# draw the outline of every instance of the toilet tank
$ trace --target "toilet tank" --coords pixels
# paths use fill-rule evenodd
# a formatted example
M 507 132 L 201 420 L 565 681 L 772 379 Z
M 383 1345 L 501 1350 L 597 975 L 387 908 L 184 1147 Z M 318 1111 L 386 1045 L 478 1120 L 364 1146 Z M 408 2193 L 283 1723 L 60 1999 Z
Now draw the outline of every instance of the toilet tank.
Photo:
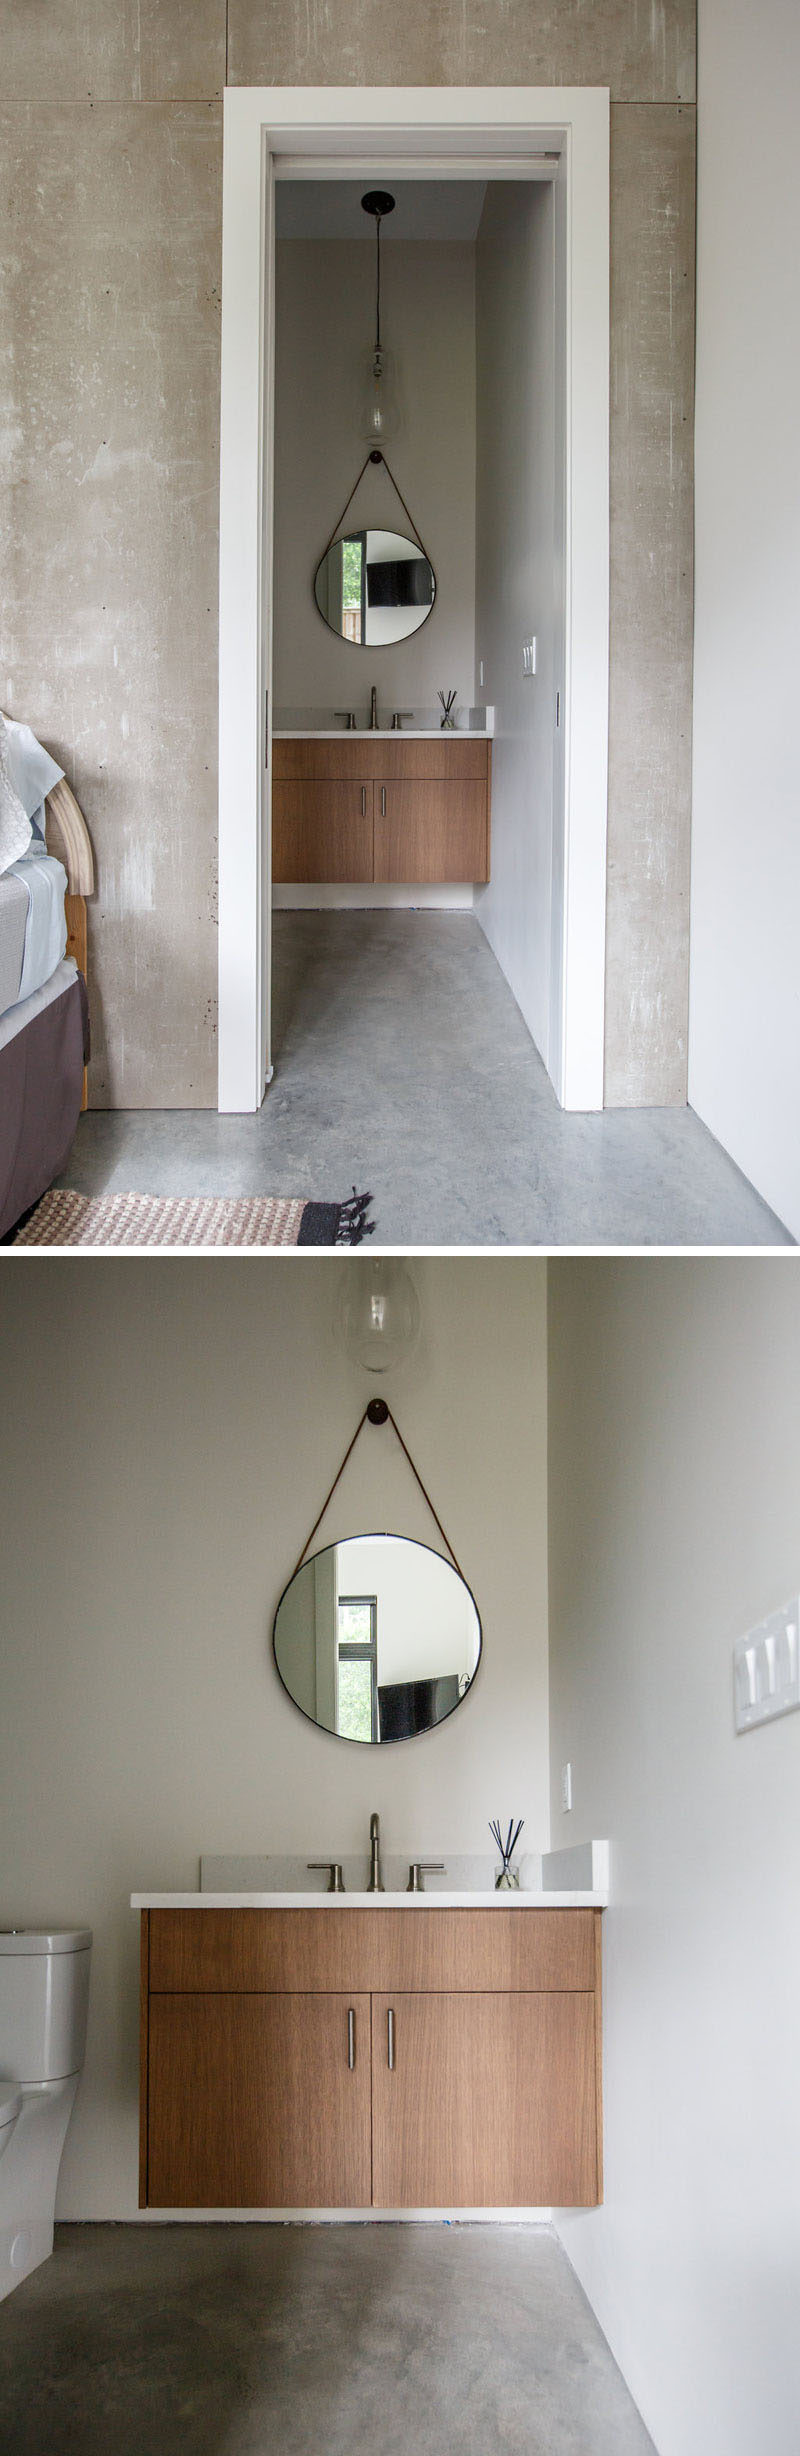
M 26 2083 L 55 2080 L 79 2071 L 84 2061 L 92 1932 L 86 1928 L 68 1931 L 0 1930 L 0 2076 Z

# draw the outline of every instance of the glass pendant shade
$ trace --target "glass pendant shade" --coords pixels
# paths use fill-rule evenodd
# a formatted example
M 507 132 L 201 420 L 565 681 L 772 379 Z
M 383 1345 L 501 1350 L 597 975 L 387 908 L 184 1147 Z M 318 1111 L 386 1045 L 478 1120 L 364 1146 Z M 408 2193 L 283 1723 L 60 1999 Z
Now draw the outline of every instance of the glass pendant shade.
M 399 1261 L 377 1259 L 348 1265 L 344 1272 L 337 1322 L 338 1335 L 347 1354 L 365 1370 L 375 1375 L 400 1365 L 416 1344 L 420 1327 L 420 1305 L 407 1265 Z
M 360 394 L 359 432 L 364 440 L 378 448 L 396 435 L 401 424 L 395 360 L 392 351 L 375 346 L 365 355 L 362 368 Z

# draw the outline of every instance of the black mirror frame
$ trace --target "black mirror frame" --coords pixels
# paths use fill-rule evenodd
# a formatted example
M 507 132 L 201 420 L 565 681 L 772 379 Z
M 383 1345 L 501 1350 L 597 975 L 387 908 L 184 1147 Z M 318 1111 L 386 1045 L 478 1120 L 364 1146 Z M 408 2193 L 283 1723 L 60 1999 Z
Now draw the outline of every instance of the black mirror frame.
M 336 1543 L 323 1546 L 318 1553 L 310 1553 L 302 1559 L 282 1590 L 274 1613 L 272 1627 L 272 1656 L 279 1681 L 296 1712 L 324 1737 L 348 1746 L 385 1748 L 417 1739 L 427 1739 L 444 1726 L 466 1702 L 474 1687 L 483 1657 L 484 1645 L 483 1626 L 475 1597 L 462 1572 L 438 1549 L 407 1536 L 396 1536 L 395 1540 L 411 1543 L 431 1554 L 452 1569 L 467 1593 L 475 1611 L 478 1633 L 478 1649 L 475 1668 L 467 1688 L 452 1707 L 425 1731 L 397 1735 L 395 1740 L 355 1740 L 317 1721 L 294 1697 L 283 1676 L 277 1656 L 276 1629 L 281 1606 L 300 1571 L 326 1552 L 337 1548 L 337 1544 L 349 1541 L 369 1541 L 377 1537 L 383 1540 L 394 1535 L 394 1530 L 373 1529 L 335 1539 Z
M 334 638 L 345 646 L 359 649 L 363 653 L 381 653 L 390 647 L 402 647 L 411 639 L 417 637 L 419 632 L 431 618 L 435 610 L 438 597 L 438 584 L 436 572 L 425 549 L 420 547 L 421 559 L 428 564 L 432 581 L 432 594 L 430 603 L 423 613 L 421 621 L 398 639 L 374 643 L 352 640 L 344 633 L 337 630 L 333 623 L 329 622 L 319 603 L 316 592 L 317 580 L 333 544 L 348 541 L 336 538 L 331 540 L 315 569 L 312 582 L 312 597 L 316 612 Z M 410 543 L 415 541 L 398 531 L 386 532 Z

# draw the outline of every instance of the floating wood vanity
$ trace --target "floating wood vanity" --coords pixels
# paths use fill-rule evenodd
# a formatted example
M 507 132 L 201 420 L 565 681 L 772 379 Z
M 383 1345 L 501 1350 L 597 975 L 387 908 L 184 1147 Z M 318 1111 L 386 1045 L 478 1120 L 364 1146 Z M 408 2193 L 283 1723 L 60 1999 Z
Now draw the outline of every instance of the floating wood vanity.
M 275 736 L 273 743 L 273 877 L 276 884 L 323 883 L 487 883 L 490 875 L 490 808 L 491 742 L 486 736 L 440 733 L 435 736 L 371 733 L 343 735 Z
M 142 1907 L 141 1917 L 140 2205 L 153 2208 L 524 2208 L 595 2204 L 601 2198 L 600 1911 L 592 1908 L 510 1907 L 437 1907 L 431 1898 L 396 1905 L 298 1907 L 286 1896 L 280 1907 Z

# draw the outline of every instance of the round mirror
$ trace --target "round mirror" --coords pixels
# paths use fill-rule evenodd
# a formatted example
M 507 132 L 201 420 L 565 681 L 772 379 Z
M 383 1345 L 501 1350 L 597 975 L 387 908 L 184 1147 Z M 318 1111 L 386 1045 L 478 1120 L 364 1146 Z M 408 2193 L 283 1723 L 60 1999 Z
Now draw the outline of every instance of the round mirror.
M 415 1541 L 385 1533 L 348 1538 L 310 1557 L 293 1576 L 279 1603 L 272 1632 L 275 1660 L 282 1683 L 299 1709 L 320 1727 L 347 1740 L 369 1744 L 404 1739 L 428 1730 L 451 1715 L 468 1690 L 477 1669 L 482 1643 L 481 1623 L 472 1594 L 456 1570 L 442 1555 Z
M 416 540 L 389 531 L 369 529 L 339 538 L 331 545 L 317 568 L 314 585 L 316 605 L 329 627 L 340 637 L 360 647 L 376 648 L 405 639 L 423 624 L 432 610 L 436 586 L 433 568 Z

